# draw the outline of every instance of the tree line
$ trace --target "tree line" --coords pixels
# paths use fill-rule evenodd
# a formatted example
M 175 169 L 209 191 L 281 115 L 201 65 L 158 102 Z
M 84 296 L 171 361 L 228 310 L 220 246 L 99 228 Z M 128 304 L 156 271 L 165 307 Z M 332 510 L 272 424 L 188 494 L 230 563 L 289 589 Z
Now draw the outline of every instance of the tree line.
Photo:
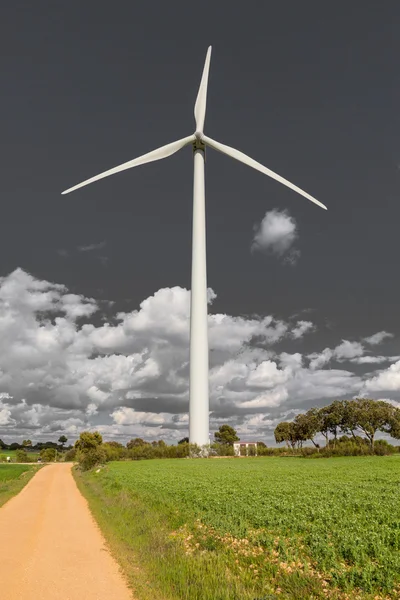
M 285 421 L 278 424 L 274 431 L 275 441 L 279 443 L 285 442 L 289 449 L 302 448 L 304 442 L 309 441 L 313 443 L 318 450 L 320 445 L 315 442 L 315 437 L 319 434 L 325 438 L 325 447 L 331 446 L 335 447 L 339 439 L 339 434 L 343 434 L 346 438 L 357 444 L 367 443 L 372 450 L 377 432 L 385 433 L 396 439 L 400 439 L 400 409 L 385 401 L 365 398 L 359 398 L 350 400 L 335 401 L 330 405 L 319 408 L 312 408 L 305 413 L 297 415 L 293 421 Z
M 72 448 L 72 445 L 68 447 L 65 446 L 68 440 L 68 439 L 65 435 L 61 435 L 58 440 L 58 443 L 50 441 L 33 443 L 30 439 L 23 440 L 22 443 L 14 442 L 7 444 L 2 440 L 0 438 L 0 450 L 9 450 L 13 451 L 18 450 L 22 450 L 28 452 L 39 452 L 45 449 L 51 448 L 61 452 L 68 448 Z

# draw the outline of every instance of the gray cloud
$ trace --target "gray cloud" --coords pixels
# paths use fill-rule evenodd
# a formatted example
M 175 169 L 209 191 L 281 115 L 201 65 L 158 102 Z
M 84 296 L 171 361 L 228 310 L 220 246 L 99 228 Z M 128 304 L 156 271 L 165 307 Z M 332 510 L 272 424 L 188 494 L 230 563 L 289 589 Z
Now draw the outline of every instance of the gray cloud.
M 386 339 L 394 337 L 392 336 L 394 335 L 385 331 L 381 331 L 363 339 L 365 342 L 371 345 L 377 345 L 381 343 Z
M 98 243 L 94 243 L 87 245 L 78 246 L 77 250 L 81 252 L 88 252 L 101 249 L 105 247 L 107 241 L 103 241 Z

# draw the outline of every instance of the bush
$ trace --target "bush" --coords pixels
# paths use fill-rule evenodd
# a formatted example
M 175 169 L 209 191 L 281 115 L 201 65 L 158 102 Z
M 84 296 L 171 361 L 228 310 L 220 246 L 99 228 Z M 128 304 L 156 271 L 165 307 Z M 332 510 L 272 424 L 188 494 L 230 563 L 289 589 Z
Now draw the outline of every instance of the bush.
M 307 457 L 315 455 L 320 453 L 317 448 L 313 447 L 305 447 L 301 449 L 301 453 L 302 457 Z
M 233 445 L 223 444 L 217 442 L 210 445 L 210 454 L 216 456 L 234 456 L 234 450 Z
M 16 462 L 23 463 L 31 462 L 31 460 L 26 451 L 24 450 L 18 449 L 16 452 Z
M 82 450 L 78 452 L 78 461 L 80 466 L 83 471 L 89 470 L 98 465 L 106 463 L 107 454 L 103 447 L 100 445 L 95 448 L 90 448 L 83 451 Z
M 43 461 L 48 462 L 54 462 L 56 458 L 56 450 L 53 448 L 47 448 L 40 451 L 40 457 Z
M 106 461 L 116 461 L 121 460 L 127 457 L 129 452 L 127 448 L 115 442 L 106 442 L 101 446 L 105 452 L 106 456 Z
M 389 443 L 385 440 L 378 440 L 374 442 L 374 454 L 379 456 L 390 455 L 396 452 L 397 448 Z
M 288 455 L 289 451 L 287 447 L 259 447 L 258 446 L 257 451 L 258 456 L 283 456 Z
M 196 444 L 189 444 L 189 456 L 192 458 L 201 458 L 205 456 L 206 449 L 203 447 L 201 447 Z
M 257 452 L 256 451 L 256 447 L 254 446 L 249 446 L 248 449 L 248 455 L 251 456 L 256 456 Z
M 64 461 L 67 462 L 71 462 L 76 460 L 76 456 L 77 452 L 75 448 L 70 448 L 72 449 L 67 450 L 64 455 Z

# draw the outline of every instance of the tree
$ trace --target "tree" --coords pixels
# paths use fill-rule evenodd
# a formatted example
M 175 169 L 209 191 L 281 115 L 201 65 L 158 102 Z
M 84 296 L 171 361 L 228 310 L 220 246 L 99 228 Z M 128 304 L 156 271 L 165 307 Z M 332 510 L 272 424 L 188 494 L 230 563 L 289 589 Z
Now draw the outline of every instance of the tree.
M 61 445 L 63 449 L 65 444 L 68 440 L 68 439 L 65 435 L 61 435 L 59 439 L 58 440 L 58 441 Z
M 159 441 L 154 441 L 150 444 L 154 447 L 159 447 L 163 448 L 166 447 L 166 444 L 164 440 L 157 440 Z
M 87 470 L 106 461 L 107 455 L 102 443 L 102 436 L 98 431 L 91 433 L 87 431 L 81 433 L 79 438 L 75 443 L 75 447 L 77 451 L 77 456 L 81 470 Z
M 274 431 L 275 440 L 278 443 L 285 441 L 288 447 L 294 450 L 296 446 L 302 447 L 302 442 L 306 440 L 306 439 L 302 431 L 295 421 L 290 422 L 282 422 L 278 424 Z
M 225 424 L 225 425 L 220 426 L 219 430 L 214 434 L 216 441 L 222 444 L 233 445 L 234 442 L 240 440 L 235 429 L 229 425 Z
M 329 433 L 333 434 L 335 442 L 336 442 L 339 430 L 344 428 L 343 427 L 345 411 L 344 403 L 339 401 L 335 401 L 330 405 L 326 406 L 318 410 L 319 424 L 319 430 L 326 439 L 326 446 L 329 442 Z
M 135 447 L 142 446 L 148 444 L 148 442 L 146 442 L 141 438 L 134 438 L 136 439 L 131 439 L 126 445 L 128 449 L 131 449 Z
M 100 433 L 96 431 L 97 432 L 90 432 L 86 431 L 81 433 L 79 439 L 75 443 L 75 447 L 79 450 L 83 451 L 91 449 L 95 449 L 102 444 L 102 437 Z
M 284 441 L 287 445 L 289 449 L 290 446 L 290 441 L 292 437 L 292 423 L 288 422 L 282 422 L 277 425 L 274 431 L 274 435 L 276 443 L 280 443 Z
M 0 439 L 0 449 L 6 449 L 7 447 L 7 445 L 3 442 L 4 441 Z
M 377 431 L 387 431 L 391 429 L 391 425 L 393 422 L 393 406 L 384 401 L 379 401 L 363 398 L 359 398 L 352 401 L 355 419 L 358 427 L 366 435 L 371 447 L 373 447 L 374 441 L 374 437 Z
M 343 425 L 344 418 L 345 414 L 344 406 L 343 402 L 335 400 L 327 409 L 327 422 L 329 430 L 334 436 L 334 442 L 336 445 L 338 434 Z
M 392 413 L 390 416 L 386 431 L 390 436 L 396 439 L 400 439 L 400 409 L 393 407 L 392 408 Z
M 29 448 L 32 447 L 32 441 L 28 439 L 29 440 L 23 440 L 22 445 L 24 448 L 29 447 Z
M 319 448 L 319 445 L 314 442 L 314 438 L 316 434 L 320 431 L 321 421 L 318 408 L 313 408 L 308 411 L 304 413 L 297 415 L 294 421 L 296 429 L 296 436 L 300 442 L 303 441 L 309 440 L 313 443 L 315 447 Z
M 178 445 L 186 443 L 189 443 L 189 437 L 186 437 L 182 438 L 182 439 L 178 441 Z
M 353 400 L 344 400 L 342 404 L 343 404 L 343 416 L 341 428 L 344 433 L 350 433 L 356 443 L 360 443 L 358 441 L 359 436 L 357 436 L 355 432 L 358 430 L 357 415 L 355 409 L 356 407 Z
M 113 441 L 108 441 L 104 443 L 106 444 L 110 447 L 118 449 L 124 448 L 123 444 L 119 443 L 121 442 Z

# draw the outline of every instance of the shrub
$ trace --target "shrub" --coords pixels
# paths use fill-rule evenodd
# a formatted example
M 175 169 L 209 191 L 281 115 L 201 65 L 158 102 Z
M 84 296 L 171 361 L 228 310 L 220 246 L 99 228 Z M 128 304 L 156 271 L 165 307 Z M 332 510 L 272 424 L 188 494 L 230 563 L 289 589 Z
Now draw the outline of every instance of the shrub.
M 77 452 L 75 448 L 72 448 L 65 452 L 64 457 L 64 461 L 67 462 L 71 462 L 76 460 L 76 456 Z
M 203 447 L 201 447 L 196 444 L 189 444 L 189 456 L 192 458 L 201 458 L 205 456 L 206 449 Z
M 85 451 L 80 450 L 78 453 L 78 461 L 81 468 L 84 471 L 91 469 L 97 465 L 105 463 L 107 457 L 106 452 L 100 444 L 98 447 L 86 449 Z
M 132 445 L 128 451 L 128 457 L 134 460 L 138 460 L 149 459 L 154 458 L 154 448 L 149 443 L 144 445 Z
M 171 456 L 172 459 L 172 457 L 179 458 L 184 458 L 189 457 L 190 450 L 188 442 L 184 442 L 177 444 L 179 445 L 175 447 L 173 446 L 169 448 L 174 449 L 174 452 L 175 456 Z
M 210 449 L 212 452 L 211 456 L 212 455 L 217 456 L 234 456 L 234 450 L 233 445 L 223 444 L 217 442 L 212 444 L 211 443 Z
M 257 451 L 258 456 L 284 456 L 288 453 L 288 449 L 285 447 L 259 447 L 258 446 Z
M 16 449 L 16 462 L 18 462 L 25 463 L 30 462 L 30 458 L 25 450 L 18 449 L 17 451 Z
M 127 457 L 129 452 L 127 448 L 116 442 L 105 442 L 102 446 L 106 456 L 106 461 L 117 461 Z
M 48 462 L 54 462 L 56 458 L 56 450 L 53 448 L 47 448 L 40 451 L 40 457 L 43 461 Z
M 386 455 L 390 455 L 396 452 L 397 448 L 389 443 L 385 440 L 376 440 L 374 443 L 374 454 L 382 456 Z
M 301 453 L 302 457 L 306 457 L 315 455 L 320 453 L 317 448 L 313 447 L 305 447 L 301 449 Z

